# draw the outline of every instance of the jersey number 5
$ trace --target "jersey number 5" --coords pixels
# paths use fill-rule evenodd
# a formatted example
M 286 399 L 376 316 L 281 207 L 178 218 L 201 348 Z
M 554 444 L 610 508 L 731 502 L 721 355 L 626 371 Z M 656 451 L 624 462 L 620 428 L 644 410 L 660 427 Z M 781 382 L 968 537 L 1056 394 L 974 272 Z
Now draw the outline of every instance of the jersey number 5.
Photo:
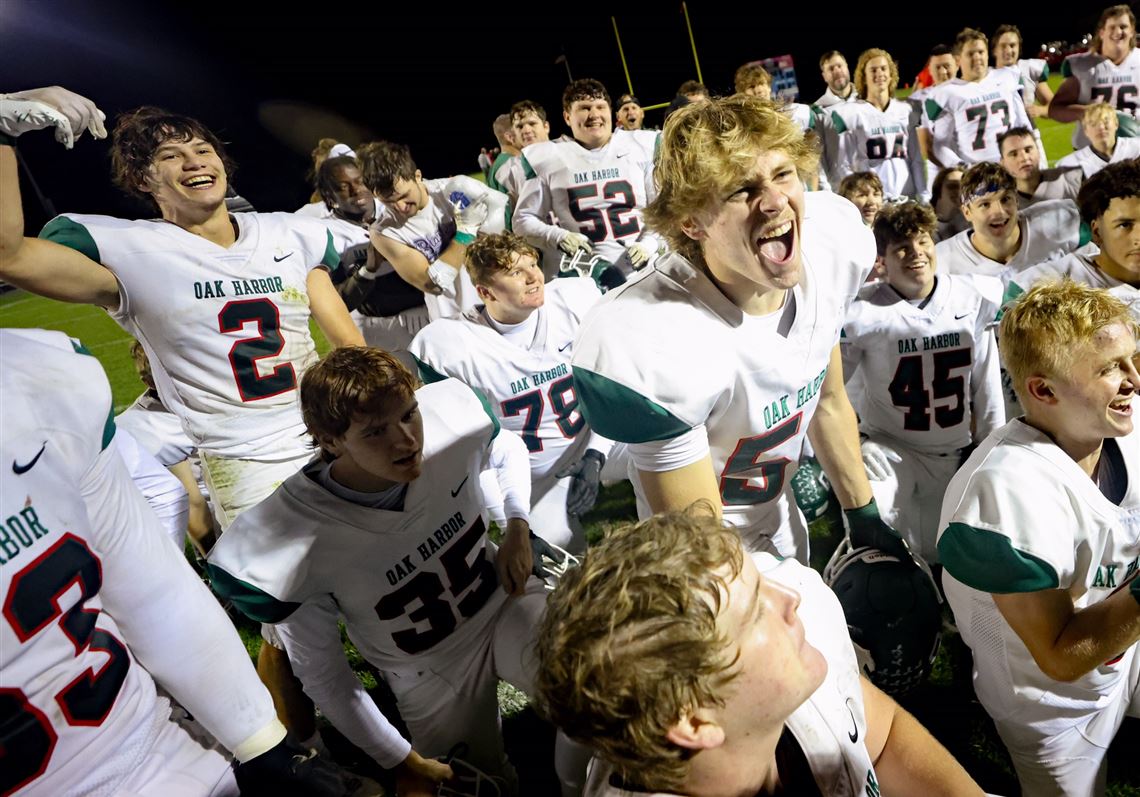
M 798 435 L 802 420 L 802 412 L 789 418 L 763 435 L 740 439 L 735 450 L 726 462 L 720 478 L 720 489 L 722 501 L 725 506 L 752 505 L 771 501 L 781 493 L 789 458 L 781 457 L 761 461 L 761 456 Z M 750 484 L 756 479 L 757 485 Z
M 111 710 L 131 664 L 125 646 L 108 632 L 94 627 L 101 612 L 82 606 L 101 589 L 101 564 L 83 541 L 72 534 L 66 534 L 49 549 L 13 576 L 3 606 L 3 614 L 20 642 L 26 642 L 54 621 L 74 647 L 76 657 L 90 650 L 106 653 L 108 657 L 98 671 L 90 667 L 53 696 L 68 725 L 99 727 Z M 0 698 L 0 794 L 8 795 L 41 775 L 46 769 L 57 741 L 57 735 L 46 715 L 30 703 L 21 689 L 1 688 Z M 65 611 L 59 605 L 60 598 L 75 585 L 80 589 L 79 599 Z
M 629 182 L 625 180 L 616 180 L 605 183 L 602 189 L 602 198 L 608 202 L 608 206 L 604 208 L 594 207 L 582 207 L 580 201 L 598 196 L 598 184 L 589 184 L 567 189 L 569 211 L 579 226 L 579 232 L 595 243 L 611 238 L 622 238 L 637 234 L 640 230 L 638 219 L 632 212 L 635 206 L 635 194 Z M 630 213 L 628 218 L 621 218 L 624 213 Z
M 296 376 L 292 363 L 283 363 L 276 366 L 270 374 L 263 376 L 258 373 L 257 360 L 279 355 L 284 347 L 284 341 L 280 333 L 280 318 L 277 306 L 267 298 L 228 302 L 218 314 L 219 330 L 224 333 L 241 332 L 247 323 L 257 323 L 257 337 L 245 338 L 234 343 L 228 355 L 240 396 L 244 403 L 274 396 L 296 388 Z
M 968 367 L 972 364 L 971 351 L 963 348 L 937 352 L 933 355 L 934 375 L 930 390 L 926 389 L 922 355 L 909 355 L 900 358 L 895 375 L 888 388 L 893 404 L 906 410 L 903 420 L 905 429 L 909 431 L 930 431 L 929 411 L 932 400 L 953 399 L 952 404 L 935 407 L 934 418 L 940 428 L 950 428 L 962 423 L 965 411 L 965 380 L 963 376 L 951 376 L 951 370 Z

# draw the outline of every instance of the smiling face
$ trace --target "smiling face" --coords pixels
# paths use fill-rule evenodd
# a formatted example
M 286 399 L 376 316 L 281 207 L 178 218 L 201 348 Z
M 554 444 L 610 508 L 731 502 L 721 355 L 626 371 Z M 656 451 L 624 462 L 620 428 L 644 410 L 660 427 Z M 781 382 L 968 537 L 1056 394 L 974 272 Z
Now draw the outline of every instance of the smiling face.
M 972 226 L 974 234 L 992 243 L 996 248 L 1000 248 L 1017 233 L 1018 215 L 1016 192 L 1011 190 L 1002 190 L 972 197 L 968 202 L 962 205 L 962 212 L 966 219 Z
M 151 195 L 167 218 L 185 213 L 196 215 L 213 212 L 224 203 L 227 186 L 227 178 L 222 160 L 211 144 L 197 136 L 184 141 L 169 139 L 157 147 L 140 189 Z
M 935 85 L 943 83 L 955 77 L 958 72 L 958 65 L 957 61 L 953 55 L 949 53 L 933 56 L 929 59 L 929 69 Z
M 989 55 L 987 51 L 986 40 L 982 39 L 972 39 L 964 44 L 957 56 L 960 73 L 963 80 L 971 82 L 976 82 L 982 80 L 988 72 L 988 65 Z
M 1120 14 L 1106 20 L 1097 33 L 1100 43 L 1100 53 L 1118 65 L 1125 59 L 1135 46 L 1135 29 L 1131 18 L 1126 14 Z
M 354 221 L 370 222 L 375 214 L 375 203 L 373 195 L 365 185 L 359 169 L 355 165 L 347 164 L 335 168 L 332 173 L 333 183 L 332 187 L 335 198 L 334 212 L 337 216 Z
M 494 272 L 482 283 L 477 286 L 477 292 L 484 302 L 488 311 L 495 320 L 507 324 L 517 324 L 527 319 L 533 312 L 544 304 L 544 277 L 535 257 L 529 253 L 511 252 L 511 261 L 507 269 Z
M 397 178 L 393 181 L 393 187 L 391 192 L 378 195 L 377 198 L 390 210 L 400 217 L 405 219 L 415 215 L 426 206 L 429 200 L 428 193 L 423 181 L 421 172 L 417 168 L 413 179 Z
M 575 100 L 564 114 L 564 120 L 571 130 L 574 139 L 588 149 L 596 149 L 606 145 L 612 136 L 613 128 L 611 109 L 607 100 L 601 97 Z
M 514 117 L 513 126 L 514 133 L 519 147 L 525 147 L 535 143 L 543 142 L 549 140 L 549 123 L 541 118 L 538 114 L 532 111 L 527 111 Z
M 993 44 L 993 50 L 995 66 L 999 68 L 1010 66 L 1016 66 L 1020 55 L 1021 42 L 1019 36 L 1011 31 L 1007 31 L 995 40 Z
M 770 312 L 782 305 L 784 292 L 798 284 L 802 274 L 802 257 L 799 239 L 804 203 L 804 189 L 791 156 L 783 150 L 768 150 L 756 156 L 754 167 L 744 180 L 691 222 L 685 233 L 699 242 L 706 268 L 727 296 L 743 308 L 745 300 L 766 297 L 761 306 L 745 312 Z
M 864 68 L 864 78 L 868 97 L 875 97 L 885 94 L 889 97 L 891 76 L 890 62 L 886 57 L 877 56 L 868 60 Z
M 331 470 L 335 479 L 346 487 L 364 492 L 380 492 L 400 483 L 411 482 L 420 475 L 423 463 L 423 422 L 415 393 L 403 398 L 396 395 L 382 403 L 380 411 L 367 415 L 357 415 L 343 436 L 336 438 L 321 438 L 321 447 L 336 457 Z
M 936 267 L 935 244 L 930 234 L 924 231 L 920 231 L 914 235 L 902 240 L 895 241 L 888 245 L 880 260 L 880 264 L 885 273 L 886 280 L 900 295 L 910 300 L 928 297 L 934 288 Z
M 865 224 L 872 225 L 876 216 L 883 206 L 883 195 L 881 190 L 873 185 L 866 184 L 856 188 L 845 195 L 859 210 Z

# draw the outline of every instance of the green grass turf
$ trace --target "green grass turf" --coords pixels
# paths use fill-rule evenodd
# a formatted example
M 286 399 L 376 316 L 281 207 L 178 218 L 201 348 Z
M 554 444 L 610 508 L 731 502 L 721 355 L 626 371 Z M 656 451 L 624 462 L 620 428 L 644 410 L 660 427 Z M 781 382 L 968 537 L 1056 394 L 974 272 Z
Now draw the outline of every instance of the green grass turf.
M 990 721 L 974 696 L 970 680 L 970 655 L 955 634 L 945 636 L 929 684 L 902 701 L 964 765 L 986 790 L 996 794 L 1017 794 L 1016 782 L 1007 756 Z M 39 327 L 61 330 L 81 340 L 103 364 L 111 384 L 116 410 L 124 409 L 144 389 L 136 374 L 128 350 L 130 339 L 103 311 L 93 307 L 60 303 L 16 291 L 0 294 L 0 327 Z M 500 692 L 505 717 L 504 734 L 520 775 L 523 795 L 558 794 L 549 768 L 554 734 L 510 689 Z M 1109 758 L 1109 797 L 1140 795 L 1140 762 L 1129 754 L 1140 740 L 1140 729 L 1129 721 L 1118 735 Z M 596 542 L 610 526 L 636 518 L 632 488 L 626 483 L 603 489 L 595 509 L 583 519 L 588 539 Z M 812 525 L 812 565 L 820 570 L 842 535 L 838 512 L 834 511 Z M 1070 152 L 1071 126 L 1038 120 L 1050 163 Z M 346 641 L 346 652 L 359 676 L 380 702 L 384 700 L 373 673 Z M 257 625 L 241 620 L 235 624 L 252 657 L 261 642 Z M 322 354 L 329 348 L 324 336 L 313 326 L 314 337 Z M 1055 90 L 1060 77 L 1049 79 Z

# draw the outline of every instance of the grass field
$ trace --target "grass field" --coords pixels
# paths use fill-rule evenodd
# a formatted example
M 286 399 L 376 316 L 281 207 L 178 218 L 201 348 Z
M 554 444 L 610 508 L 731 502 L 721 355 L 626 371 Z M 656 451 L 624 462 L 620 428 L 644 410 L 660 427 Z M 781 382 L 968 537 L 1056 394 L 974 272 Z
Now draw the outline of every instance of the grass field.
M 971 683 L 969 654 L 955 634 L 946 636 L 930 682 L 903 702 L 959 759 L 989 793 L 1017 794 L 1017 787 L 1008 759 L 989 719 L 975 699 Z M 124 409 L 144 389 L 134 370 L 128 351 L 129 337 L 102 311 L 92 307 L 63 304 L 15 291 L 0 295 L 0 327 L 42 327 L 61 330 L 83 341 L 104 365 L 112 386 L 116 410 Z M 517 698 L 503 694 L 506 719 L 503 726 L 509 749 L 521 775 L 523 796 L 558 794 L 550 768 L 553 734 L 528 707 L 506 706 Z M 1140 795 L 1140 763 L 1128 753 L 1140 740 L 1140 732 L 1130 720 L 1118 736 L 1110 755 L 1110 796 Z M 611 524 L 635 518 L 632 489 L 626 484 L 606 489 L 593 512 L 585 518 L 589 535 L 595 539 Z M 821 567 L 841 536 L 837 512 L 813 524 L 813 562 Z M 1050 163 L 1072 150 L 1068 143 L 1071 126 L 1046 121 L 1039 123 Z M 335 752 L 369 770 L 368 762 L 344 746 L 333 733 L 330 745 Z M 253 652 L 259 640 L 255 626 L 239 621 L 239 630 Z M 366 665 L 350 650 L 355 668 L 370 688 L 376 683 Z M 319 349 L 328 349 L 323 337 L 314 329 Z

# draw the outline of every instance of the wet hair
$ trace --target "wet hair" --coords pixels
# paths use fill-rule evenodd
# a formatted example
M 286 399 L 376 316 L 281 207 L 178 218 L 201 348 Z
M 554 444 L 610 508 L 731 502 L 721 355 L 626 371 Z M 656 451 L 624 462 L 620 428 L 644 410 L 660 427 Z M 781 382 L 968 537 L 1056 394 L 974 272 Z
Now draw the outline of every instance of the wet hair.
M 599 81 L 587 78 L 574 81 L 567 86 L 563 93 L 562 100 L 563 111 L 569 112 L 575 102 L 602 99 L 609 105 L 611 105 L 610 97 L 604 85 Z

